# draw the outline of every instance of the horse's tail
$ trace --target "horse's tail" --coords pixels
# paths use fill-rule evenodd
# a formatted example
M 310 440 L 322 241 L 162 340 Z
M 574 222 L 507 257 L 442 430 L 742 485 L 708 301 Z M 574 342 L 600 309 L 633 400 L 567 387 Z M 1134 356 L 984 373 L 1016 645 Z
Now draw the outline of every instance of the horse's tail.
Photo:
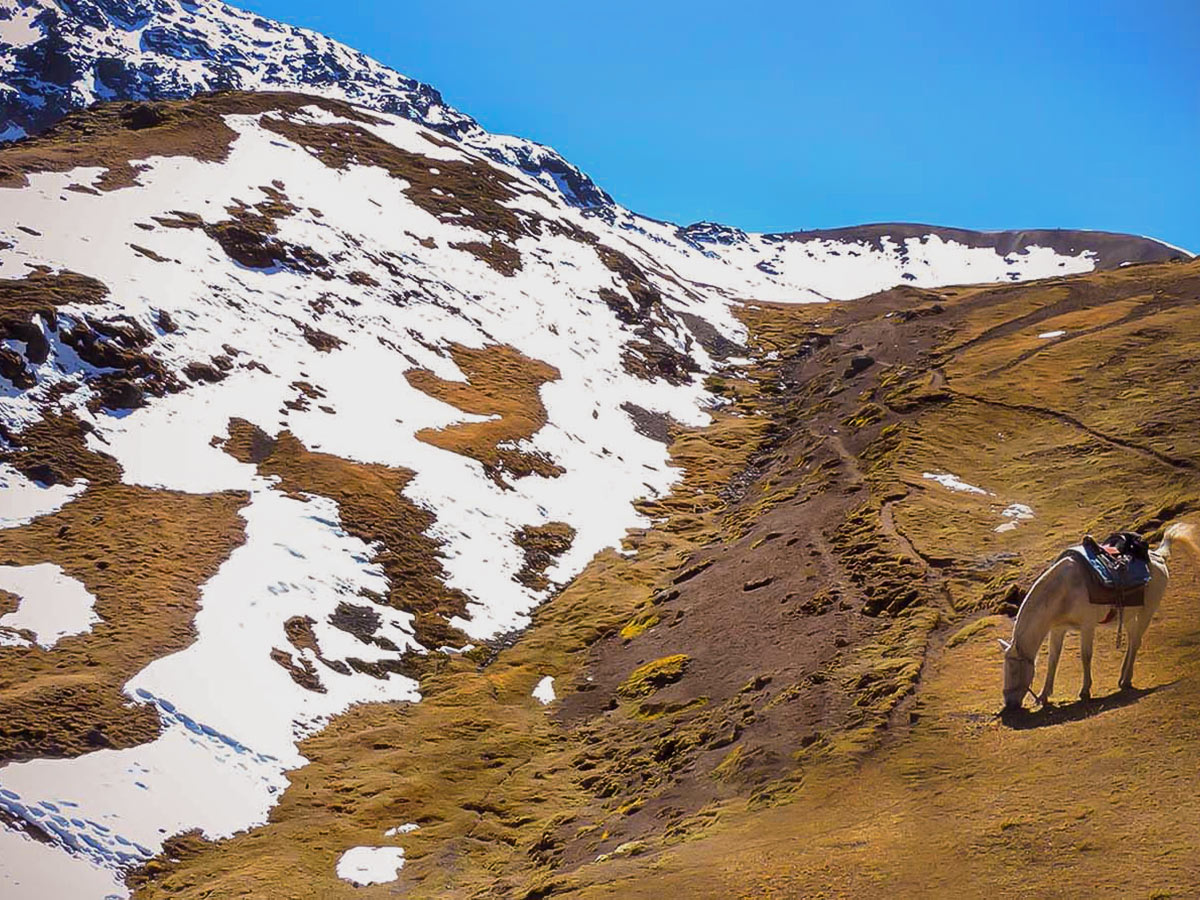
M 1195 560 L 1200 561 L 1200 527 L 1189 523 L 1175 522 L 1165 528 L 1163 539 L 1156 550 L 1165 560 L 1169 560 L 1173 549 L 1176 544 L 1182 545 L 1190 552 Z

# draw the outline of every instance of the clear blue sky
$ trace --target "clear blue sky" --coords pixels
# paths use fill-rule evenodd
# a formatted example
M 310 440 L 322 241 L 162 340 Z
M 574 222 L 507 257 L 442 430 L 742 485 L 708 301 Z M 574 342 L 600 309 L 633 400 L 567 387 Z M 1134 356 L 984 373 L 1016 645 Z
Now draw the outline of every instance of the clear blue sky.
M 1051 0 L 986 3 L 963 0 L 768 2 L 760 0 L 609 0 L 603 3 L 499 3 L 492 0 L 357 0 L 234 0 L 242 7 L 329 34 L 440 90 L 447 100 L 493 131 L 515 133 L 552 145 L 633 210 L 678 222 L 712 219 L 752 230 L 784 230 L 902 220 L 980 228 L 1079 227 L 1149 234 L 1200 253 L 1200 0 Z

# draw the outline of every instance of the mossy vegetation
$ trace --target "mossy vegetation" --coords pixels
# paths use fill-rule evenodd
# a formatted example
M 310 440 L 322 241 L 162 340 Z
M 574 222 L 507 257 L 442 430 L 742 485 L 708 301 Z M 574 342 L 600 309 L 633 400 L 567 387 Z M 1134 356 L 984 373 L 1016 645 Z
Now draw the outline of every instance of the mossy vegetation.
M 648 696 L 661 688 L 682 678 L 691 660 L 686 654 L 676 654 L 654 660 L 635 669 L 617 688 L 617 694 L 626 699 L 636 699 Z

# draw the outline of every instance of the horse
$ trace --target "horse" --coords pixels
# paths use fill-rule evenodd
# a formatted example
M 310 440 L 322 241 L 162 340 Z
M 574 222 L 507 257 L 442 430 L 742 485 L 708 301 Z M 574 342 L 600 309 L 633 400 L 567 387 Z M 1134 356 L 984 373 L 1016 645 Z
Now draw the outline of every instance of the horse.
M 1003 695 L 1005 711 L 1020 710 L 1026 693 L 1030 693 L 1035 671 L 1035 659 L 1048 634 L 1050 639 L 1045 682 L 1042 691 L 1034 697 L 1042 706 L 1048 705 L 1065 634 L 1069 630 L 1079 630 L 1083 678 L 1080 700 L 1090 700 L 1092 682 L 1091 667 L 1095 630 L 1111 611 L 1111 607 L 1090 603 L 1088 585 L 1092 576 L 1085 565 L 1072 554 L 1055 561 L 1033 584 L 1019 607 L 1011 642 L 999 640 L 1004 652 L 1004 676 Z M 1151 578 L 1146 586 L 1143 606 L 1124 608 L 1123 616 L 1128 642 L 1118 684 L 1121 690 L 1131 689 L 1135 660 L 1143 635 L 1159 606 L 1166 591 L 1169 579 L 1168 565 L 1173 547 L 1177 542 L 1200 558 L 1200 526 L 1175 522 L 1166 528 L 1161 543 L 1149 552 Z

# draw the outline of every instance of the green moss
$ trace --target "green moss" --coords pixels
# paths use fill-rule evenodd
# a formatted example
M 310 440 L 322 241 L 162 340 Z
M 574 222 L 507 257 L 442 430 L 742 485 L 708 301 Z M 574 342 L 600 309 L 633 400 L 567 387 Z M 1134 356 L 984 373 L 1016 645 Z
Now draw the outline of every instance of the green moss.
M 658 690 L 681 679 L 691 661 L 687 654 L 676 654 L 652 661 L 636 668 L 621 684 L 617 689 L 618 695 L 626 699 L 636 699 L 648 696 Z
M 620 630 L 619 635 L 623 640 L 630 641 L 661 621 L 658 613 L 647 611 L 636 616 Z

